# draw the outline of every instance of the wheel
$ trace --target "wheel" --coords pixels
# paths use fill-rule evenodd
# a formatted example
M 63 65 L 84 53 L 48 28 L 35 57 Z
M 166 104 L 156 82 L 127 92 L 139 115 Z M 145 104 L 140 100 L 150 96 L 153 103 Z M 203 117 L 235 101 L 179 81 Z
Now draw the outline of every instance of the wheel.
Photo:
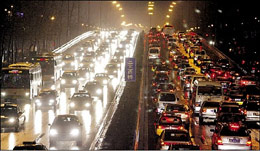
M 82 141 L 78 141 L 76 142 L 77 146 L 82 146 Z

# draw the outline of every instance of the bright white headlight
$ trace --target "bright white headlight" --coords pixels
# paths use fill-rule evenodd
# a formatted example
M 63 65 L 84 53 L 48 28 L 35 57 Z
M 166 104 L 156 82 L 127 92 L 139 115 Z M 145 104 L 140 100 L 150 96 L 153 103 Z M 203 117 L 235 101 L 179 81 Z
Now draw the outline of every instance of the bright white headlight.
M 10 123 L 14 123 L 15 122 L 15 118 L 11 118 L 8 120 Z
M 30 96 L 28 95 L 31 93 L 27 92 L 25 94 L 26 96 Z
M 116 69 L 113 73 L 117 73 Z
M 57 135 L 57 130 L 55 129 L 51 129 L 50 131 L 50 135 L 55 136 L 53 135 Z
M 103 80 L 103 84 L 107 84 L 109 82 L 107 80 Z
M 101 89 L 97 89 L 96 92 L 97 94 L 101 94 L 102 92 L 102 90 Z
M 78 136 L 79 134 L 79 129 L 75 129 L 77 128 L 73 129 L 72 129 L 70 133 L 72 136 Z
M 5 92 L 1 92 L 1 95 L 4 96 L 7 94 Z
M 70 105 L 70 107 L 75 107 L 75 103 L 73 102 L 71 102 Z
M 73 80 L 72 83 L 75 84 L 77 83 L 77 80 Z
M 90 106 L 90 103 L 86 103 L 85 106 L 88 107 Z
M 64 80 L 63 78 L 61 81 L 62 84 L 65 84 L 66 82 L 65 78 Z
M 90 67 L 94 67 L 94 63 L 93 65 L 91 62 Z
M 49 103 L 54 103 L 54 101 L 55 100 L 51 99 L 50 98 Z

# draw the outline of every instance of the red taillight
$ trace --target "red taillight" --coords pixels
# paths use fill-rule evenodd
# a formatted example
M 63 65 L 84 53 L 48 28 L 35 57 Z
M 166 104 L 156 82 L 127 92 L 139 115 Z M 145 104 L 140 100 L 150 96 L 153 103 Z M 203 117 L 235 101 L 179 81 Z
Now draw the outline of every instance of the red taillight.
M 230 130 L 235 131 L 237 131 L 240 127 L 241 126 L 237 123 L 230 123 L 229 126 Z
M 162 140 L 161 145 L 164 145 L 164 142 Z
M 206 112 L 206 109 L 203 109 L 203 112 Z
M 189 113 L 187 112 L 185 112 L 185 114 L 188 118 L 189 117 Z
M 223 145 L 223 144 L 222 140 L 219 136 L 217 140 L 217 145 Z
M 166 127 L 162 126 L 159 125 L 157 128 L 160 129 L 164 129 Z
M 252 142 L 250 137 L 249 139 L 246 143 L 246 146 L 252 146 Z
M 183 130 L 185 128 L 183 126 L 179 126 L 178 129 L 179 130 Z
M 247 115 L 247 110 L 244 110 L 243 113 L 245 115 Z
M 157 89 L 158 92 L 162 91 L 160 90 L 162 89 Z

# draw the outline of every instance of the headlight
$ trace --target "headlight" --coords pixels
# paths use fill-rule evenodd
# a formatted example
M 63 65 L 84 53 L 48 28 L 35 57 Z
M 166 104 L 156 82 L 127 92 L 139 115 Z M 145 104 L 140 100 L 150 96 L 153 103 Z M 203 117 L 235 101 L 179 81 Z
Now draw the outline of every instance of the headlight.
M 9 123 L 14 123 L 15 122 L 15 118 L 11 118 L 7 121 L 9 121 Z
M 61 81 L 62 84 L 65 84 L 66 82 L 65 78 L 64 80 L 63 78 Z
M 94 64 L 90 64 L 90 67 L 94 67 Z
M 52 85 L 51 88 L 53 90 L 55 90 L 55 85 Z
M 74 66 L 76 64 L 73 62 L 71 62 L 71 66 Z
M 103 84 L 107 84 L 109 82 L 107 80 L 103 80 Z
M 57 130 L 55 129 L 51 129 L 50 132 L 51 137 L 52 136 L 57 135 Z
M 40 100 L 38 99 L 34 102 L 39 103 L 40 103 Z
M 79 134 L 79 129 L 72 129 L 70 133 L 72 136 L 78 136 Z
M 90 103 L 86 103 L 85 106 L 88 107 L 90 106 Z
M 72 83 L 75 84 L 77 83 L 77 80 L 73 80 Z
M 103 72 L 107 73 L 109 71 L 106 70 Z
M 70 107 L 75 107 L 75 103 L 73 102 L 71 102 L 70 105 Z
M 84 66 L 83 65 L 83 63 L 80 63 L 80 67 Z
M 54 103 L 54 101 L 55 100 L 51 99 L 50 98 L 49 103 Z
M 77 56 L 77 53 L 75 51 L 74 56 Z
M 4 96 L 7 94 L 5 92 L 1 92 L 1 95 Z
M 25 94 L 26 96 L 30 96 L 28 95 L 31 93 L 27 92 Z
M 102 90 L 101 89 L 97 89 L 96 92 L 97 94 L 101 94 L 102 92 Z
M 116 69 L 114 72 L 115 73 L 117 73 Z
M 120 64 L 117 64 L 117 67 L 120 67 Z

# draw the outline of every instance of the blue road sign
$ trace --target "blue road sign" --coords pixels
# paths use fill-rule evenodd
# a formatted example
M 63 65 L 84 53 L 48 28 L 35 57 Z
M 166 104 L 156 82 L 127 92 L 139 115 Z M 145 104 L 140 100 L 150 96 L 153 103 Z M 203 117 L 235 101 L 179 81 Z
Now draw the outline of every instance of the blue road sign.
M 128 82 L 135 82 L 136 80 L 136 59 L 134 58 L 125 58 L 125 81 Z

